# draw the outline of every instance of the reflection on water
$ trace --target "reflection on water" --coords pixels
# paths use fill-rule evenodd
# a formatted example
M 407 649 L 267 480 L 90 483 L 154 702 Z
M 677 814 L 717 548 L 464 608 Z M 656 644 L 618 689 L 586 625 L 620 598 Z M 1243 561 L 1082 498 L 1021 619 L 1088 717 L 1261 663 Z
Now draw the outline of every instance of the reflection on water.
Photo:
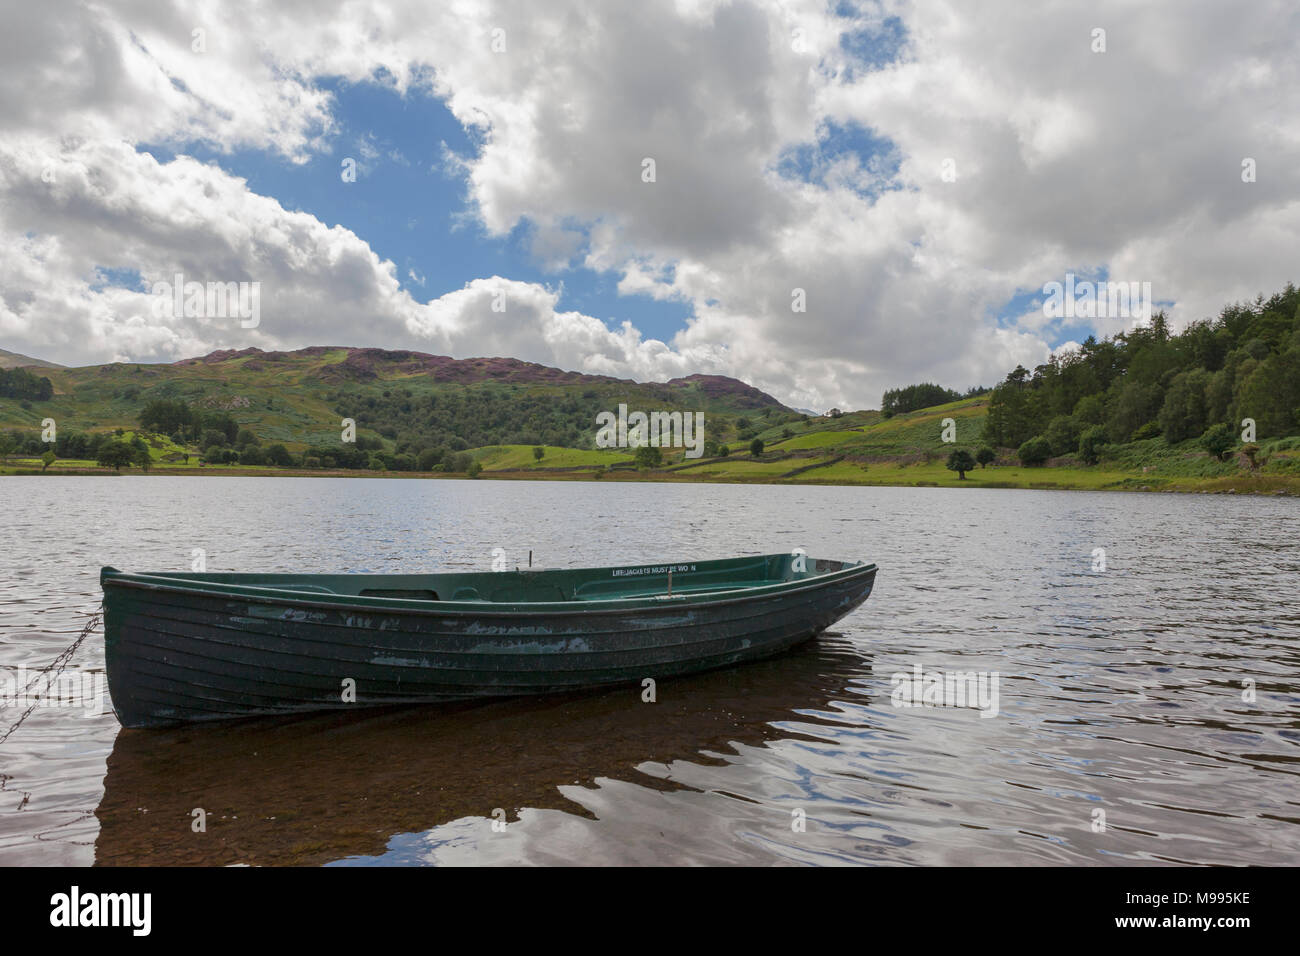
M 639 686 L 602 693 L 451 708 L 402 708 L 361 714 L 231 722 L 211 727 L 120 733 L 108 758 L 95 862 L 110 865 L 165 862 L 180 864 L 317 864 L 348 857 L 382 854 L 390 837 L 472 819 L 489 835 L 494 812 L 508 826 L 525 808 L 587 814 L 581 805 L 565 797 L 560 787 L 594 787 L 602 778 L 619 777 L 661 790 L 682 786 L 635 769 L 645 763 L 665 764 L 736 743 L 755 746 L 782 734 L 772 723 L 793 717 L 795 706 L 826 707 L 839 671 L 862 665 L 855 654 L 832 650 L 833 639 L 749 666 L 661 683 L 655 703 L 643 702 Z M 213 822 L 205 838 L 191 836 L 192 809 L 203 808 Z
M 0 556 L 0 669 L 40 666 L 71 640 L 97 603 L 100 564 L 143 570 L 183 569 L 200 546 L 213 570 L 365 570 L 489 568 L 496 546 L 522 562 L 531 548 L 542 564 L 575 566 L 717 557 L 805 546 L 815 556 L 877 560 L 882 569 L 870 601 L 816 642 L 772 661 L 660 684 L 656 703 L 642 703 L 639 688 L 456 708 L 410 708 L 150 731 L 122 731 L 112 716 L 42 708 L 0 748 L 0 863 L 390 864 L 395 863 L 1294 863 L 1300 852 L 1300 594 L 1299 508 L 1287 499 L 965 490 L 297 479 L 149 478 L 0 479 L 0 509 L 11 536 Z M 890 706 L 891 675 L 923 669 L 1000 674 L 998 717 L 953 707 L 901 709 Z M 94 639 L 73 662 L 78 671 L 102 672 L 102 646 Z M 207 833 L 191 830 L 196 808 L 206 811 Z M 1094 549 L 1106 549 L 1106 571 L 1094 571 Z

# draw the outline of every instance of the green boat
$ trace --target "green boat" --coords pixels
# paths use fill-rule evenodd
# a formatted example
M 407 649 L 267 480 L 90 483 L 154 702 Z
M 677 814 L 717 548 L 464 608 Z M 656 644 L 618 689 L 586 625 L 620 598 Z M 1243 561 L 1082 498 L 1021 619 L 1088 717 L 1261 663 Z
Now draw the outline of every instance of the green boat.
M 187 722 L 371 706 L 480 700 L 657 680 L 771 656 L 808 640 L 859 606 L 872 592 L 876 565 L 820 559 L 789 553 L 708 561 L 587 569 L 413 575 L 210 573 L 128 573 L 109 567 L 101 569 L 108 685 L 114 709 L 124 727 L 138 728 Z

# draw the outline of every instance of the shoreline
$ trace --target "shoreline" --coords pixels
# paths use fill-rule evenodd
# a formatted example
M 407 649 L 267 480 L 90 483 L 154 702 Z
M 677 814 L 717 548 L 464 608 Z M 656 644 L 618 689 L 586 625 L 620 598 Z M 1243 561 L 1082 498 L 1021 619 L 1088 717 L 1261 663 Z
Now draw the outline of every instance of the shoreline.
M 1080 469 L 1035 469 L 1033 474 L 1021 474 L 1022 469 L 1001 468 L 980 477 L 937 479 L 885 475 L 886 468 L 864 473 L 860 480 L 804 476 L 776 477 L 710 473 L 691 475 L 669 470 L 637 471 L 632 469 L 598 472 L 591 469 L 507 469 L 484 471 L 472 480 L 463 473 L 211 466 L 175 468 L 152 467 L 146 473 L 134 468 L 119 473 L 107 468 L 82 467 L 52 468 L 0 466 L 0 477 L 179 477 L 372 478 L 408 480 L 606 481 L 622 483 L 800 485 L 831 487 L 903 487 L 1125 492 L 1300 497 L 1300 476 L 1257 474 L 1205 478 L 1096 471 L 1084 473 L 1092 478 L 1108 478 L 1114 480 L 1085 482 L 1076 479 Z

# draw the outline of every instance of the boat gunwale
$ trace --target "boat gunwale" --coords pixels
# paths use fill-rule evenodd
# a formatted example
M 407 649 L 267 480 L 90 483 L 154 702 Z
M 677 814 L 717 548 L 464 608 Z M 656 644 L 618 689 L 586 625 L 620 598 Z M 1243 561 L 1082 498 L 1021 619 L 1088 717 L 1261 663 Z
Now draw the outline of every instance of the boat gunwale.
M 307 595 L 286 589 L 200 581 L 189 578 L 166 578 L 145 573 L 124 572 L 107 566 L 101 569 L 100 582 L 107 598 L 107 587 L 128 587 L 142 590 L 212 596 L 218 598 L 251 598 L 282 606 L 403 613 L 408 615 L 438 617 L 453 616 L 560 616 L 610 614 L 660 609 L 673 612 L 690 608 L 724 606 L 760 598 L 793 595 L 874 574 L 879 566 L 866 562 L 840 562 L 848 566 L 808 577 L 756 586 L 674 595 L 644 595 L 627 598 L 536 602 L 436 601 L 342 594 Z M 608 568 L 586 569 L 555 569 L 575 572 Z

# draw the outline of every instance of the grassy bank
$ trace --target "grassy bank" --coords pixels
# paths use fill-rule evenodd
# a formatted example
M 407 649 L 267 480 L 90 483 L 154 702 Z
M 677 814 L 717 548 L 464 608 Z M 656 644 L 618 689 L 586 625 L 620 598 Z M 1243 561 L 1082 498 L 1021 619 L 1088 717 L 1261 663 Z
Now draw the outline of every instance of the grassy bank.
M 1097 467 L 1046 467 L 996 466 L 974 470 L 963 480 L 941 463 L 839 462 L 783 477 L 801 459 L 757 460 L 746 458 L 714 459 L 683 470 L 648 470 L 539 464 L 522 467 L 487 467 L 478 477 L 489 480 L 578 480 L 770 484 L 1033 489 L 1290 495 L 1300 497 L 1300 474 L 1241 473 L 1207 476 L 1166 476 Z M 269 466 L 203 465 L 196 463 L 155 466 L 146 473 L 137 469 L 124 469 L 120 475 L 377 478 L 406 479 L 465 479 L 464 473 L 286 468 Z M 0 462 L 0 476 L 119 475 L 88 461 L 57 461 L 43 472 L 38 459 L 13 459 Z M 556 455 L 554 461 L 568 461 L 567 457 Z

